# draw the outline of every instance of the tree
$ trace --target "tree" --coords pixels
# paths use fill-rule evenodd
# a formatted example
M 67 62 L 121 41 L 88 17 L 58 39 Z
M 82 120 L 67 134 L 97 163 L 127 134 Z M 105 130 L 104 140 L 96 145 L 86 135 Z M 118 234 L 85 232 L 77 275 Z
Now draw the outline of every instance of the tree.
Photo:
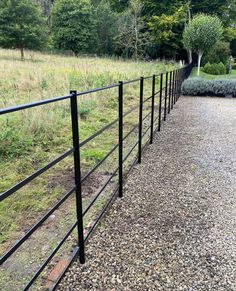
M 96 21 L 95 30 L 97 38 L 97 46 L 95 46 L 95 48 L 94 52 L 98 53 L 99 54 L 107 54 L 112 55 L 114 52 L 114 40 L 116 33 L 117 24 L 117 20 L 118 14 L 113 11 L 112 10 L 110 4 L 107 0 L 102 0 L 95 8 L 95 17 Z
M 152 34 L 153 40 L 159 47 L 160 50 L 164 46 L 164 57 L 175 57 L 179 49 L 181 49 L 182 45 L 181 39 L 179 37 L 180 32 L 183 31 L 184 24 L 187 20 L 187 6 L 182 6 L 172 14 L 171 15 L 163 14 L 159 16 L 152 16 L 148 24 L 150 30 Z
M 46 27 L 44 19 L 40 12 L 40 8 L 34 1 L 28 0 L 2 0 L 0 3 L 0 45 L 5 48 L 15 48 L 20 49 L 21 53 L 21 59 L 24 59 L 24 48 L 33 49 L 37 49 L 41 48 L 44 44 L 46 40 Z
M 131 0 L 129 7 L 119 18 L 117 27 L 116 48 L 124 53 L 125 53 L 126 57 L 133 57 L 136 59 L 141 56 L 143 56 L 145 52 L 145 48 L 149 41 L 148 35 L 145 29 L 145 25 L 144 21 L 142 17 L 142 12 L 143 6 L 139 0 Z
M 192 8 L 193 13 L 196 14 L 200 13 L 209 14 L 215 14 L 219 16 L 221 16 L 224 12 L 229 3 L 226 3 L 230 1 L 226 0 L 200 0 L 202 1 L 196 0 L 191 0 Z
M 92 7 L 89 0 L 58 0 L 55 4 L 52 11 L 52 30 L 55 47 L 59 49 L 70 50 L 77 54 L 80 52 L 89 52 L 93 38 L 94 24 Z
M 127 9 L 129 5 L 129 0 L 109 0 L 110 3 L 113 10 L 113 11 L 118 12 L 124 12 L 126 8 Z
M 175 13 L 176 9 L 177 9 L 183 5 L 184 5 L 186 1 L 180 0 L 171 0 L 173 1 L 167 0 L 143 0 L 142 2 L 144 6 L 144 11 L 145 15 L 152 16 L 160 16 L 164 14 L 169 15 L 171 15 Z
M 200 71 L 201 61 L 203 54 L 207 52 L 215 45 L 217 41 L 219 41 L 223 33 L 223 28 L 222 24 L 220 20 L 217 16 L 211 16 L 204 14 L 199 14 L 194 16 L 192 20 L 186 27 L 183 34 L 183 41 L 185 48 L 194 52 L 198 54 L 198 76 L 200 75 Z
M 42 12 L 43 16 L 47 19 L 47 22 L 50 27 L 51 23 L 51 11 L 54 4 L 55 0 L 37 0 L 37 1 L 41 7 Z

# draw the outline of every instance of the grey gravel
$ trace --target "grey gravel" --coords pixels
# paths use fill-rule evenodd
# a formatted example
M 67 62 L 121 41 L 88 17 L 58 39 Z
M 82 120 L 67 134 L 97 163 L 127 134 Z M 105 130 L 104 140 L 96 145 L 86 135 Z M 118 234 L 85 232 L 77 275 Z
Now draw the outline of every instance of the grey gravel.
M 61 283 L 59 290 L 202 290 L 217 290 L 222 291 L 236 290 L 236 100 L 219 98 L 182 97 L 168 117 L 161 133 L 156 134 L 154 144 L 149 147 L 144 155 L 142 164 L 135 167 L 125 187 L 124 198 L 116 200 L 109 213 L 104 219 L 87 246 L 86 253 L 87 263 L 81 267 L 77 261 L 72 265 Z

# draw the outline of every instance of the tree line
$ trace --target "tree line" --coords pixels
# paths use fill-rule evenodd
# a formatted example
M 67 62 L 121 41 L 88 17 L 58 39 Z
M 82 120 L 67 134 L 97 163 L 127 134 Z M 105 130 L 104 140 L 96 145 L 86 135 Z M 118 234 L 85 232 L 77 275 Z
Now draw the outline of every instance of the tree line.
M 182 35 L 185 28 L 194 16 L 200 13 L 212 14 L 220 18 L 224 27 L 221 42 L 214 49 L 221 47 L 219 57 L 227 51 L 236 57 L 236 4 L 234 0 L 205 0 L 201 1 L 195 0 L 158 0 L 75 0 L 0 0 L 0 47 L 20 49 L 22 58 L 24 58 L 24 49 L 55 49 L 72 51 L 75 55 L 80 54 L 115 55 L 130 58 L 139 58 L 152 59 L 159 58 L 192 59 L 184 48 Z

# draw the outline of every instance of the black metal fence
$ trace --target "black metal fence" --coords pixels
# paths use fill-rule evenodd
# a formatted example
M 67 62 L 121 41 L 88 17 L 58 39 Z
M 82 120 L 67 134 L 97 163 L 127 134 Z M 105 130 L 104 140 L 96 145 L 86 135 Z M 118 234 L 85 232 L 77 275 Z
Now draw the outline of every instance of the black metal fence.
M 0 262 L 1 266 L 40 226 L 74 193 L 76 194 L 76 209 L 77 217 L 76 221 L 37 271 L 29 281 L 23 290 L 28 290 L 39 276 L 71 234 L 76 227 L 78 231 L 78 244 L 74 252 L 68 267 L 75 257 L 79 256 L 80 263 L 85 263 L 85 250 L 84 246 L 96 226 L 115 197 L 123 197 L 123 184 L 126 177 L 136 163 L 141 163 L 143 149 L 148 143 L 152 144 L 154 133 L 161 130 L 162 122 L 166 120 L 167 116 L 180 96 L 181 86 L 183 80 L 189 76 L 191 70 L 191 66 L 186 67 L 162 74 L 145 77 L 130 81 L 124 82 L 121 81 L 117 84 L 112 85 L 83 92 L 71 91 L 69 95 L 54 98 L 3 109 L 0 110 L 0 115 L 9 114 L 17 111 L 61 101 L 66 99 L 70 100 L 72 130 L 73 142 L 73 147 L 45 166 L 35 172 L 6 191 L 0 194 L 0 202 L 8 198 L 18 190 L 73 153 L 74 160 L 75 186 L 67 193 L 34 225 L 28 230 L 24 236 L 20 239 L 1 257 Z M 80 142 L 77 97 L 83 95 L 105 90 L 108 90 L 112 88 L 118 88 L 118 118 L 104 127 L 88 138 Z M 80 149 L 86 144 L 113 126 L 114 124 L 118 124 L 118 143 L 97 163 L 95 167 L 91 170 L 82 178 L 81 173 Z M 92 173 L 98 169 L 115 150 L 118 150 L 118 162 L 113 173 L 95 196 L 87 207 L 83 210 L 82 199 L 82 192 L 81 185 Z M 88 232 L 85 235 L 83 222 L 86 214 L 111 181 L 118 174 L 118 182 L 113 192 L 104 207 L 94 221 Z M 123 112 L 124 96 L 124 86 L 132 83 L 138 83 L 140 89 L 139 100 L 139 104 L 131 108 L 127 112 Z M 139 122 L 132 129 L 129 133 L 124 136 L 123 119 L 136 109 L 139 109 Z M 138 132 L 138 139 L 124 158 L 123 143 L 136 129 Z M 144 100 L 144 80 L 150 79 L 152 84 L 152 95 Z M 137 154 L 131 164 L 127 172 L 123 172 L 123 164 L 137 147 Z M 151 101 L 150 112 L 143 118 L 143 104 L 149 100 Z M 143 123 L 147 116 L 150 116 L 150 123 L 145 131 L 143 129 Z M 143 138 L 149 132 L 148 140 L 144 145 Z M 64 273 L 62 273 L 55 286 L 59 283 Z M 156 90 L 157 79 L 160 87 Z M 155 103 L 157 99 L 159 106 L 156 108 Z

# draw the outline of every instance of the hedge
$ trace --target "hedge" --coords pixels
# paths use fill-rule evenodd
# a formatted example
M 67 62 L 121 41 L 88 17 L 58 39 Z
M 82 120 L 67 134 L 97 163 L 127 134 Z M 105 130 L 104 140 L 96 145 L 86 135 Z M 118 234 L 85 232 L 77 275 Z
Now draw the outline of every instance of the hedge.
M 204 66 L 203 70 L 205 73 L 215 75 L 225 75 L 226 73 L 226 67 L 222 62 L 218 63 L 216 63 L 210 64 L 209 62 Z
M 182 93 L 183 95 L 196 96 L 224 96 L 231 95 L 236 98 L 236 79 L 215 79 L 209 80 L 196 77 L 198 78 L 190 78 L 184 81 L 182 85 Z

